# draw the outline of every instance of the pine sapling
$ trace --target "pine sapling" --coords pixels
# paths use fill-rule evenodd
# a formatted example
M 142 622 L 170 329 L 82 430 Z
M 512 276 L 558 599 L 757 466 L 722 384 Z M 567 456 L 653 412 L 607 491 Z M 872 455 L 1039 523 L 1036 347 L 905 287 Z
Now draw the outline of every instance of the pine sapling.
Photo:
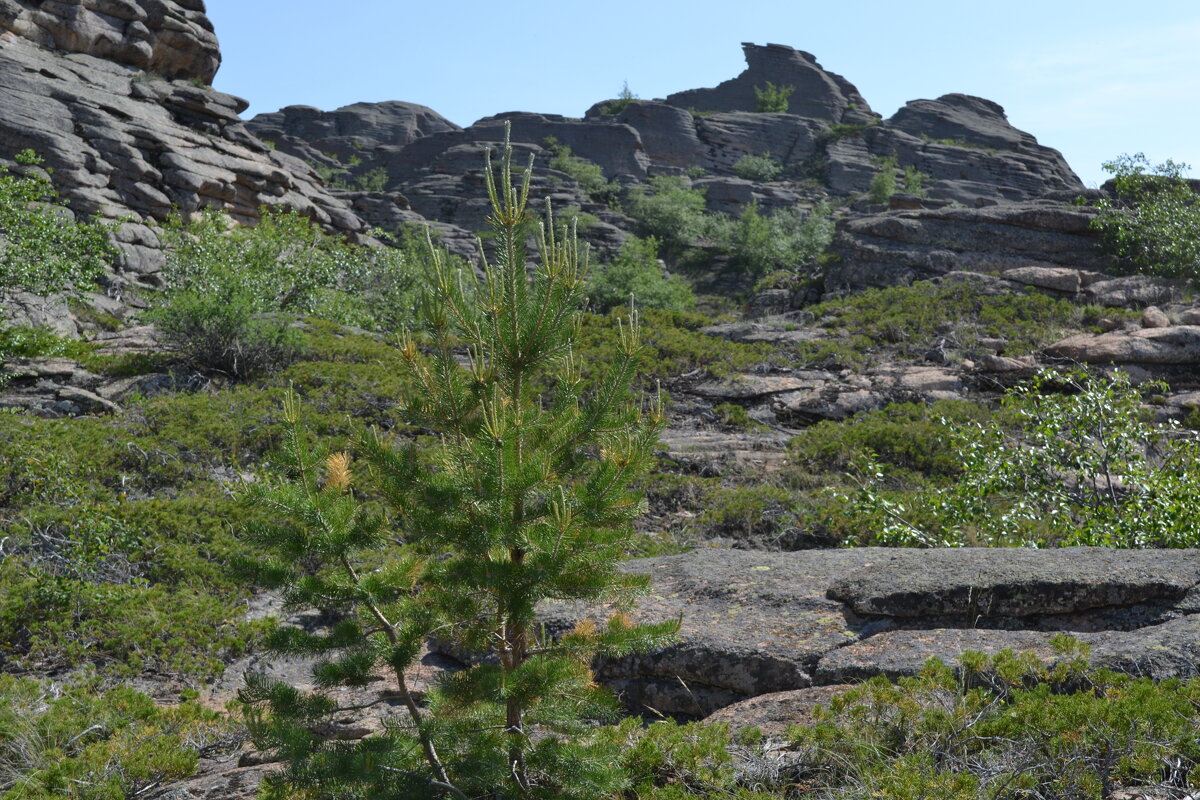
M 357 449 L 376 492 L 373 504 L 354 478 L 349 457 L 308 452 L 298 423 L 297 400 L 288 400 L 290 479 L 252 489 L 249 500 L 275 510 L 278 522 L 249 533 L 275 555 L 259 566 L 260 581 L 281 588 L 287 605 L 336 611 L 341 621 L 321 635 L 280 627 L 270 644 L 282 652 L 322 655 L 314 674 L 321 689 L 362 684 L 384 672 L 404 711 L 384 718 L 384 733 L 352 743 L 326 741 L 311 731 L 340 709 L 326 692 L 306 695 L 283 683 L 254 678 L 244 692 L 256 741 L 285 757 L 289 768 L 271 780 L 274 788 L 320 797 L 418 798 L 431 796 L 592 798 L 610 796 L 628 783 L 611 744 L 595 734 L 597 723 L 617 715 L 615 697 L 595 684 L 590 666 L 596 656 L 619 656 L 670 642 L 678 623 L 636 625 L 625 612 L 649 580 L 618 570 L 620 556 L 645 499 L 631 486 L 648 469 L 663 417 L 658 401 L 645 408 L 630 390 L 642 351 L 636 316 L 620 328 L 617 354 L 600 380 L 586 387 L 573 351 L 583 300 L 586 257 L 572 231 L 556 225 L 549 205 L 540 225 L 528 205 L 530 168 L 515 185 L 507 135 L 498 172 L 486 162 L 495 255 L 482 257 L 482 276 L 456 269 L 434 253 L 418 326 L 399 345 L 417 389 L 402 401 L 409 422 L 432 435 L 400 447 L 380 432 L 360 438 Z M 470 655 L 470 666 L 447 676 L 419 703 L 405 680 L 431 635 Z M 561 638 L 550 637 L 538 624 L 537 609 L 543 601 L 578 601 L 613 612 L 585 620 Z M 526 240 L 536 241 L 536 263 L 527 266 Z

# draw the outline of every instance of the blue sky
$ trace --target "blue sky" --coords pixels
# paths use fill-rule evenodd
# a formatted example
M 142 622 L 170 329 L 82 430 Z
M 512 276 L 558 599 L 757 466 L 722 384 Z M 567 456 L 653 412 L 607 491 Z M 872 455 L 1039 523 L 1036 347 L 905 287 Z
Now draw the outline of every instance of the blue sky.
M 1012 123 L 1059 150 L 1089 186 L 1105 180 L 1100 163 L 1121 153 L 1143 151 L 1155 162 L 1170 157 L 1193 165 L 1192 176 L 1200 175 L 1200 4 L 1192 0 L 1039 0 L 1012 0 L 984 5 L 960 0 L 840 0 L 726 0 L 611 0 L 583 3 L 570 0 L 452 1 L 350 0 L 207 0 L 225 58 L 215 87 L 251 101 L 247 116 L 299 103 L 330 109 L 358 101 L 400 100 L 425 104 L 461 125 L 501 111 L 522 110 L 579 116 L 595 101 L 615 96 L 625 81 L 637 96 L 654 99 L 679 90 L 715 85 L 744 69 L 740 42 L 782 43 L 814 53 L 823 66 L 852 81 L 875 110 L 887 117 L 908 100 L 959 92 L 983 96 L 1004 106 Z

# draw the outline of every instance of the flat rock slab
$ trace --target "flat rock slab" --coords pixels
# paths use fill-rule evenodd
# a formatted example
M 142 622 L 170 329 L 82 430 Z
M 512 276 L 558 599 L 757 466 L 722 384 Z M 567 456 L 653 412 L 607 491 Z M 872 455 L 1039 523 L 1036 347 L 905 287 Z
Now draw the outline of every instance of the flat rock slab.
M 1048 667 L 1062 659 L 1051 643 L 1054 633 L 1043 631 L 1017 631 L 974 629 L 932 629 L 887 631 L 829 653 L 820 660 L 813 679 L 816 684 L 835 684 L 859 681 L 881 675 L 893 679 L 918 675 L 929 658 L 934 657 L 951 666 L 956 665 L 963 651 L 980 651 L 990 656 L 1006 649 L 1034 654 Z M 1200 675 L 1200 616 L 1188 616 L 1130 631 L 1074 632 L 1068 634 L 1090 647 L 1089 661 L 1092 665 L 1135 676 L 1162 680 L 1172 678 L 1186 679 Z
M 1168 604 L 1181 602 L 1200 581 L 1200 550 L 1112 550 L 1104 548 L 1075 547 L 1052 550 L 973 548 L 858 551 L 864 554 L 861 569 L 832 583 L 827 596 L 846 603 L 859 615 L 910 618 L 937 616 L 961 616 L 969 627 L 991 618 L 1073 614 L 1091 610 L 1160 602 Z
M 1067 338 L 1046 348 L 1045 353 L 1049 356 L 1087 363 L 1130 363 L 1160 365 L 1188 365 L 1200 363 L 1200 325 L 1178 325 L 1169 327 L 1149 328 L 1127 332 L 1114 332 L 1099 334 L 1081 334 Z
M 1194 615 L 1131 631 L 1094 634 L 1089 637 L 1093 644 L 1091 659 L 1093 664 L 1131 675 L 1148 677 L 1158 680 L 1173 678 L 1187 679 L 1200 675 L 1200 616 Z
M 756 726 L 767 736 L 782 737 L 791 725 L 811 725 L 814 721 L 814 711 L 819 706 L 827 706 L 834 697 L 851 688 L 849 684 L 819 686 L 758 696 L 720 709 L 705 719 L 706 723 L 728 724 L 733 731 Z
M 1200 616 L 1186 617 L 1197 609 L 1200 550 L 1117 551 L 1100 548 L 1045 550 L 970 548 L 934 550 L 871 548 L 770 553 L 706 548 L 681 555 L 628 562 L 622 569 L 651 575 L 651 594 L 641 599 L 634 615 L 638 621 L 681 619 L 680 642 L 663 650 L 597 663 L 597 678 L 621 693 L 629 707 L 646 711 L 700 717 L 753 696 L 880 676 L 915 675 L 930 656 L 953 664 L 965 649 L 994 654 L 1003 649 L 1031 651 L 1050 663 L 1055 656 L 1050 641 L 1056 632 L 1067 632 L 1093 646 L 1093 662 L 1126 672 L 1166 677 L 1193 674 L 1200 659 Z M 582 618 L 606 619 L 611 609 L 555 602 L 539 609 L 549 632 L 566 631 Z
M 701 549 L 683 555 L 631 561 L 623 569 L 652 576 L 652 594 L 639 600 L 634 619 L 646 622 L 682 618 L 679 643 L 660 651 L 611 660 L 598 665 L 597 678 L 626 692 L 629 705 L 639 703 L 661 713 L 703 716 L 734 701 L 766 693 L 810 686 L 811 672 L 821 654 L 859 639 L 854 620 L 847 617 L 845 605 L 825 597 L 826 587 L 861 564 L 862 550 L 829 550 L 776 554 L 731 550 Z M 550 630 L 566 630 L 584 616 L 604 618 L 609 609 L 586 608 L 580 605 L 559 603 L 542 607 L 540 615 Z

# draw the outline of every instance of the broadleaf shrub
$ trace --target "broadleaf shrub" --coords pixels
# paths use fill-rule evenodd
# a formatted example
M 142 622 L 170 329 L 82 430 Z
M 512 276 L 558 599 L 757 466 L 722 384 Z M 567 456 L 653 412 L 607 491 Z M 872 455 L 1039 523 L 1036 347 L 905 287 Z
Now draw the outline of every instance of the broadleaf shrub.
M 695 306 L 696 300 L 687 282 L 679 276 L 667 273 L 658 259 L 659 242 L 653 237 L 641 238 L 631 235 L 623 244 L 617 256 L 609 261 L 593 267 L 589 273 L 587 283 L 590 304 L 597 313 L 606 313 L 615 307 L 632 303 L 637 307 L 686 312 Z
M 1180 278 L 1200 277 L 1200 199 L 1185 175 L 1188 165 L 1170 160 L 1152 166 L 1144 154 L 1125 155 L 1104 164 L 1104 169 L 1113 176 L 1115 199 L 1098 201 L 1099 214 L 1090 224 L 1101 233 L 1105 249 L 1138 269 L 1149 274 Z
M 766 81 L 764 85 L 754 87 L 756 102 L 755 111 L 765 113 L 786 113 L 789 108 L 789 98 L 795 91 L 795 86 L 789 85 L 783 85 L 777 86 L 770 81 Z
M 1200 513 L 1191 499 L 1200 489 L 1200 439 L 1175 425 L 1154 423 L 1139 391 L 1121 371 L 1107 377 L 1048 371 L 1005 394 L 1002 413 L 985 422 L 959 427 L 950 438 L 963 473 L 952 483 L 900 501 L 880 489 L 881 472 L 870 453 L 854 466 L 860 477 L 859 491 L 843 495 L 851 512 L 880 544 L 939 546 L 984 545 L 1151 547 L 1195 547 L 1200 541 Z
M 776 180 L 782 173 L 783 167 L 778 160 L 768 154 L 763 155 L 745 154 L 733 166 L 734 173 L 742 179 L 766 182 Z
M 27 168 L 23 175 L 0 167 L 0 291 L 25 290 L 40 294 L 59 292 L 72 287 L 82 290 L 114 262 L 117 252 L 109 240 L 109 228 L 100 222 L 77 222 L 56 192 L 52 182 L 39 168 L 41 160 L 33 151 L 25 150 L 17 155 L 17 162 Z
M 165 344 L 195 368 L 222 372 L 239 380 L 285 366 L 300 356 L 300 338 L 290 326 L 296 315 L 310 314 L 342 323 L 387 330 L 411 322 L 416 315 L 416 277 L 421 267 L 407 255 L 412 251 L 411 233 L 398 235 L 400 248 L 358 246 L 326 233 L 292 210 L 263 209 L 262 221 L 254 227 L 232 227 L 225 216 L 210 209 L 188 223 L 176 218 L 168 223 L 164 237 L 169 248 L 163 274 L 167 287 L 159 305 L 148 315 L 161 331 Z

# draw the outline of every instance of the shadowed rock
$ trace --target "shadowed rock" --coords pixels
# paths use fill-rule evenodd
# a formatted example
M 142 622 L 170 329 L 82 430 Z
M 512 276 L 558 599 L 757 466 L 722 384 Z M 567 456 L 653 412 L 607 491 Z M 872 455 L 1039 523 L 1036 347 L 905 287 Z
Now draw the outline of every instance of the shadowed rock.
M 634 617 L 642 622 L 682 618 L 681 641 L 660 651 L 597 663 L 597 678 L 622 692 L 631 707 L 697 717 L 747 697 L 881 675 L 914 675 L 930 656 L 953 664 L 963 650 L 1030 650 L 1050 664 L 1056 656 L 1049 642 L 1056 632 L 1067 632 L 1093 646 L 1093 661 L 1132 673 L 1165 676 L 1189 674 L 1198 649 L 1192 617 L 1200 574 L 1200 550 L 1117 551 L 1094 547 L 1039 550 L 967 548 L 934 550 L 862 549 L 770 553 L 701 549 L 682 555 L 629 562 L 622 568 L 651 575 L 652 593 L 640 601 Z M 611 610 L 557 602 L 539 609 L 550 633 L 565 632 L 583 617 L 605 620 Z
M 53 171 L 54 183 L 77 214 L 124 221 L 113 235 L 123 254 L 120 266 L 127 280 L 153 284 L 162 262 L 161 246 L 150 223 L 162 220 L 175 209 L 187 214 L 204 207 L 220 207 L 244 223 L 258 220 L 260 206 L 287 206 L 331 228 L 354 234 L 364 225 L 345 204 L 329 195 L 308 166 L 285 154 L 272 152 L 248 132 L 238 116 L 246 101 L 205 87 L 137 71 L 117 57 L 98 57 L 83 51 L 66 57 L 53 43 L 29 31 L 29 38 L 9 34 L 0 38 L 0 164 L 26 148 L 37 151 Z M 114 4 L 130 11 L 141 9 L 147 16 L 136 24 L 150 27 L 162 10 L 160 22 L 177 38 L 204 26 L 180 27 L 179 15 L 163 11 L 179 4 L 146 1 Z M 169 75 L 202 78 L 207 74 L 180 63 Z M 203 4 L 188 3 L 186 16 L 202 15 Z M 123 30 L 131 37 L 136 26 L 132 20 Z M 10 18 L 10 30 L 24 29 Z
M 814 711 L 819 706 L 828 706 L 833 698 L 852 687 L 846 684 L 816 686 L 809 688 L 769 694 L 745 700 L 718 710 L 703 721 L 708 723 L 729 725 L 732 732 L 755 726 L 768 736 L 782 737 L 790 726 L 811 725 L 814 720 Z
M 1100 273 L 1110 266 L 1110 261 L 1098 248 L 1098 236 L 1088 227 L 1095 211 L 1054 201 L 1037 200 L 971 209 L 958 207 L 889 212 L 848 218 L 841 223 L 831 250 L 838 256 L 837 264 L 826 272 L 826 289 L 831 291 L 852 288 L 895 286 L 963 270 L 997 271 L 1033 267 L 1064 267 Z
M 802 558 L 738 551 L 702 549 L 685 555 L 630 561 L 622 569 L 636 573 L 648 572 L 652 580 L 651 594 L 639 601 L 634 619 L 651 622 L 682 617 L 681 642 L 662 651 L 606 661 L 596 666 L 599 680 L 615 683 L 643 705 L 664 713 L 704 716 L 733 701 L 764 693 L 810 686 L 812 669 L 821 653 L 857 640 L 841 605 L 824 597 L 824 587 L 859 563 L 859 553 L 847 550 L 807 551 Z M 606 617 L 609 611 L 572 604 L 548 604 L 540 615 L 551 630 L 567 630 L 585 616 Z
M 973 625 L 978 618 L 1056 615 L 1157 601 L 1178 602 L 1200 581 L 1200 552 L 1175 550 L 1124 551 L 1089 547 L 1075 547 L 1052 550 L 977 548 L 885 551 L 854 573 L 832 584 L 828 597 L 847 603 L 858 615 L 909 618 L 944 615 L 961 616 Z

